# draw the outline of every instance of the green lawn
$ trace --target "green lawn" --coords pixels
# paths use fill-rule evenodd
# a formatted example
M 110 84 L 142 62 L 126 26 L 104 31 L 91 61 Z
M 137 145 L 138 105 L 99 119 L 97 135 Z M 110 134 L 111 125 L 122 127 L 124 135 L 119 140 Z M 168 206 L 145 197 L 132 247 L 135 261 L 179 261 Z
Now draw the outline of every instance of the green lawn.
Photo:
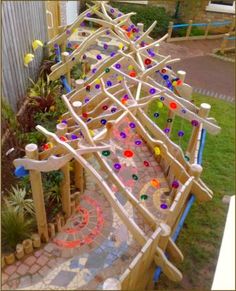
M 194 96 L 195 104 L 199 105 L 204 102 L 211 104 L 212 108 L 209 116 L 215 117 L 222 129 L 220 134 L 213 136 L 207 133 L 205 146 L 203 156 L 203 169 L 202 180 L 214 191 L 214 198 L 209 202 L 201 203 L 195 202 L 185 222 L 184 226 L 176 243 L 182 251 L 185 258 L 183 263 L 177 267 L 183 272 L 184 278 L 180 284 L 171 282 L 162 274 L 158 283 L 157 289 L 170 289 L 175 288 L 188 289 L 210 289 L 211 287 L 217 261 L 223 233 L 228 206 L 222 203 L 222 199 L 224 195 L 234 195 L 235 191 L 235 105 L 209 97 L 196 94 Z M 174 129 L 177 130 L 182 126 L 185 132 L 181 142 L 181 146 L 186 147 L 191 128 L 186 121 L 181 126 L 181 122 L 178 118 L 174 123 Z M 148 110 L 152 117 L 153 113 L 158 109 L 156 104 L 152 104 Z M 156 121 L 163 125 L 163 121 L 160 117 L 160 121 Z M 178 140 L 175 133 L 173 139 Z M 166 114 L 164 109 L 161 113 Z

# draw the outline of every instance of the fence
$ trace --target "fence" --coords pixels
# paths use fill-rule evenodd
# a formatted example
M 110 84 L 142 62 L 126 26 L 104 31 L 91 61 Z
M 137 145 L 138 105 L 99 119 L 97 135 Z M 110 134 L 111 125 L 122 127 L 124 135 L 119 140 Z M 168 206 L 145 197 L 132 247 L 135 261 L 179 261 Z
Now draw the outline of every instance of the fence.
M 207 23 L 195 23 L 191 20 L 190 19 L 189 23 L 183 24 L 174 24 L 173 22 L 169 22 L 168 35 L 167 42 L 179 41 L 186 40 L 192 40 L 211 39 L 216 39 L 221 38 L 225 35 L 224 34 L 220 34 L 210 35 L 211 28 L 216 27 L 225 27 L 226 30 L 229 25 L 228 32 L 229 33 L 231 33 L 235 28 L 235 17 L 234 15 L 232 20 L 212 22 L 208 21 Z M 191 36 L 192 28 L 194 27 L 204 27 L 205 29 L 204 34 L 202 35 L 195 36 Z M 178 37 L 174 37 L 172 36 L 173 32 L 174 29 L 178 29 L 179 28 L 186 28 L 186 32 L 185 36 Z
M 27 53 L 32 53 L 32 41 L 38 39 L 44 42 L 47 40 L 47 31 L 45 13 L 45 5 L 44 1 L 4 1 L 2 4 L 2 62 L 3 70 L 2 89 L 3 87 L 2 95 L 15 111 L 17 111 L 17 104 L 24 96 L 29 85 L 29 77 L 33 79 L 37 78 L 39 67 L 43 54 L 43 50 L 38 50 L 34 53 L 35 57 L 32 63 L 26 68 L 23 61 L 24 57 Z

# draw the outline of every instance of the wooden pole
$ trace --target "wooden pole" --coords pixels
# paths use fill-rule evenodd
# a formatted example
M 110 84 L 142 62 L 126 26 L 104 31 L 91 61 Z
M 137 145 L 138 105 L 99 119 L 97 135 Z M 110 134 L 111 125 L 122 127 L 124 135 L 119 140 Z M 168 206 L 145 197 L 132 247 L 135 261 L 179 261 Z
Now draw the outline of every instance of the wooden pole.
M 205 33 L 204 37 L 207 38 L 209 31 L 211 21 L 208 19 L 207 21 L 207 25 L 205 31 Z
M 233 15 L 232 20 L 231 26 L 230 26 L 228 34 L 229 33 L 230 33 L 234 30 L 235 26 L 235 15 Z
M 172 22 L 169 22 L 168 31 L 168 35 L 167 42 L 170 38 L 171 39 L 173 28 L 173 24 L 175 24 L 171 21 Z
M 230 33 L 226 33 L 223 38 L 223 40 L 221 44 L 220 52 L 223 54 L 224 54 L 226 46 L 227 46 L 228 41 L 228 37 L 230 37 Z
M 203 169 L 201 165 L 197 164 L 192 164 L 190 169 L 189 172 L 190 175 L 195 177 L 196 180 L 199 180 L 201 174 Z
M 62 52 L 62 62 L 65 63 L 67 62 L 70 57 L 69 53 L 67 52 Z M 70 70 L 68 67 L 68 70 L 66 74 L 66 78 L 69 85 L 71 86 L 71 81 Z
M 66 165 L 61 168 L 61 170 L 63 174 L 63 179 L 60 186 L 61 193 L 62 207 L 62 208 L 66 215 L 66 218 L 70 217 L 71 213 L 71 209 L 70 204 L 71 204 L 70 197 L 70 176 L 69 163 L 66 164 Z M 57 134 L 59 137 L 65 135 L 65 134 L 67 131 L 67 125 L 63 123 L 59 123 L 61 124 L 57 124 L 56 129 L 57 127 Z
M 191 136 L 189 140 L 188 146 L 186 152 L 186 153 L 189 157 L 191 162 L 194 157 L 193 157 L 195 149 L 196 146 L 199 133 L 199 126 L 193 128 Z M 200 106 L 199 112 L 198 113 L 199 117 L 206 118 L 208 115 L 210 111 L 211 107 L 210 105 L 206 103 L 202 103 Z
M 186 34 L 186 38 L 189 39 L 192 27 L 192 25 L 193 21 L 191 20 L 189 20 L 189 26 L 188 26 Z
M 29 171 L 31 187 L 32 189 L 32 193 L 34 204 L 36 218 L 37 224 L 38 232 L 42 241 L 44 241 L 48 242 L 49 239 L 46 214 L 44 200 L 43 188 L 41 174 L 40 172 L 34 170 L 30 170 L 32 171 Z M 38 148 L 36 144 L 29 144 L 25 146 L 26 156 L 30 159 L 38 160 Z

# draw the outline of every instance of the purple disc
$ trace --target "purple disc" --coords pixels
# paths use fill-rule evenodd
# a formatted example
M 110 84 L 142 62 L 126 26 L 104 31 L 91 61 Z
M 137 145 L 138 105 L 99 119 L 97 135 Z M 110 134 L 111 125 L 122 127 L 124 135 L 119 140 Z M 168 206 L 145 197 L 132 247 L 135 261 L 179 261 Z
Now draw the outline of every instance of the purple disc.
M 85 23 L 83 22 L 79 25 L 82 27 L 86 26 L 85 25 Z
M 160 207 L 163 209 L 167 209 L 168 208 L 167 204 L 163 203 L 162 203 Z
M 115 163 L 114 166 L 115 169 L 118 170 L 122 167 L 121 166 L 119 163 Z
M 72 46 L 73 45 L 69 42 L 67 45 L 68 48 L 71 48 Z
M 137 145 L 141 145 L 142 143 L 142 141 L 140 140 L 136 140 L 135 143 Z
M 101 122 L 101 124 L 105 125 L 107 122 L 105 119 L 102 119 Z
M 119 13 L 118 16 L 119 17 L 123 15 L 122 13 Z
M 126 138 L 127 136 L 124 132 L 120 132 L 120 136 L 123 138 Z
M 54 47 L 55 49 L 59 47 L 59 45 L 58 44 L 54 44 Z
M 93 68 L 92 71 L 93 74 L 95 74 L 97 70 L 96 68 Z
M 164 97 L 160 97 L 160 100 L 163 101 L 166 99 Z
M 67 124 L 67 121 L 66 120 L 62 120 L 61 123 Z
M 126 100 L 130 99 L 129 98 L 127 94 L 122 97 Z
M 178 136 L 180 137 L 184 136 L 184 132 L 182 131 L 178 131 Z
M 113 113 L 117 111 L 117 108 L 112 108 L 111 111 L 111 113 Z
M 114 13 L 115 11 L 112 7 L 110 10 L 111 13 Z
M 121 65 L 120 64 L 116 64 L 115 67 L 115 68 L 120 69 L 121 67 Z
M 85 98 L 84 102 L 86 103 L 89 102 L 90 99 L 89 98 Z
M 71 137 L 72 140 L 74 140 L 78 138 L 78 136 L 74 134 L 72 134 Z
M 187 112 L 185 111 L 187 110 L 183 109 L 180 111 L 185 114 Z
M 179 182 L 176 180 L 175 179 L 172 183 L 172 187 L 176 189 L 179 187 Z
M 111 52 L 110 56 L 112 57 L 115 56 L 116 53 L 115 52 Z
M 66 30 L 66 34 L 68 35 L 72 32 L 70 30 Z
M 108 49 L 108 45 L 106 44 L 104 44 L 103 48 L 106 49 Z
M 88 122 L 89 122 L 93 119 L 89 118 L 85 121 Z
M 136 127 L 135 123 L 132 122 L 129 124 L 130 128 L 135 128 Z
M 83 58 L 84 59 L 88 58 L 87 57 L 84 53 Z
M 98 55 L 95 57 L 99 60 L 103 59 L 102 58 L 102 56 L 100 55 Z
M 112 83 L 109 79 L 106 84 L 107 84 L 108 87 L 112 86 Z
M 169 133 L 170 131 L 170 129 L 169 128 L 165 128 L 164 131 L 165 133 Z
M 107 29 L 106 34 L 109 35 L 110 33 L 109 29 L 108 31 Z
M 159 113 L 155 112 L 157 113 L 154 113 L 154 117 L 157 118 L 159 117 Z
M 98 85 L 97 83 L 95 86 L 96 89 L 99 89 L 100 87 L 99 83 Z
M 155 94 L 156 90 L 153 88 L 152 87 L 149 91 L 150 94 Z
M 200 123 L 196 120 L 192 120 L 191 122 L 192 126 L 193 126 L 197 127 L 199 124 Z
M 87 17 L 91 17 L 91 13 L 87 13 L 86 15 Z

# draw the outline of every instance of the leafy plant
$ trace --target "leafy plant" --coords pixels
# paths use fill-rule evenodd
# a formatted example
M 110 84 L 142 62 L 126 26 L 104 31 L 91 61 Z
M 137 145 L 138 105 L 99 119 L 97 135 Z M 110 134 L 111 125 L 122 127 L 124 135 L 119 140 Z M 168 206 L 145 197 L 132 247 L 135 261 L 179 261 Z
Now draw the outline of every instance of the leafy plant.
M 171 21 L 171 16 L 167 13 L 164 7 L 159 7 L 148 5 L 147 6 L 134 4 L 118 3 L 115 1 L 110 4 L 114 7 L 117 7 L 122 13 L 136 12 L 136 15 L 132 16 L 131 19 L 135 24 L 139 23 L 143 23 L 144 25 L 144 29 L 147 30 L 152 24 L 156 19 L 157 23 L 151 34 L 152 37 L 162 36 L 163 35 L 167 32 L 169 23 L 170 19 Z
M 34 207 L 33 200 L 30 198 L 26 198 L 27 194 L 27 193 L 25 188 L 19 188 L 18 186 L 14 187 L 12 185 L 12 191 L 9 191 L 9 196 L 3 200 L 5 201 L 5 202 L 8 207 L 12 207 L 22 218 L 26 214 L 34 215 Z
M 79 63 L 77 64 L 72 68 L 71 73 L 71 77 L 76 80 L 79 79 L 81 79 L 83 74 L 82 65 L 82 63 Z
M 54 81 L 50 81 L 48 75 L 47 76 L 45 81 L 43 77 L 40 77 L 36 83 L 34 82 L 30 79 L 33 85 L 29 90 L 28 96 L 30 105 L 39 109 L 39 111 L 45 112 L 49 112 L 51 105 L 52 107 L 55 103 L 55 99 L 59 94 L 60 96 L 61 89 L 62 87 L 59 80 Z
M 41 64 L 39 72 L 39 76 L 44 78 L 46 81 L 47 75 L 49 75 L 51 72 L 51 68 L 55 63 L 55 61 L 50 59 L 48 60 L 43 60 L 42 64 Z
M 61 204 L 61 203 L 60 184 L 63 179 L 63 173 L 60 171 L 50 171 L 52 172 L 45 173 L 44 172 L 42 176 L 45 194 L 45 198 L 48 203 L 54 203 Z
M 18 243 L 20 243 L 25 239 L 30 237 L 32 232 L 32 220 L 28 218 L 27 219 L 27 220 L 21 215 L 17 212 L 15 210 L 13 207 L 6 207 L 1 213 L 1 232 L 2 236 L 1 238 L 2 242 L 3 250 L 8 251 L 13 251 Z
M 202 29 L 198 29 L 200 28 L 193 26 L 195 27 L 192 27 L 190 34 L 190 36 L 201 36 L 205 34 L 205 31 Z M 173 36 L 178 36 L 182 37 L 186 36 L 187 28 L 178 28 L 173 31 Z

